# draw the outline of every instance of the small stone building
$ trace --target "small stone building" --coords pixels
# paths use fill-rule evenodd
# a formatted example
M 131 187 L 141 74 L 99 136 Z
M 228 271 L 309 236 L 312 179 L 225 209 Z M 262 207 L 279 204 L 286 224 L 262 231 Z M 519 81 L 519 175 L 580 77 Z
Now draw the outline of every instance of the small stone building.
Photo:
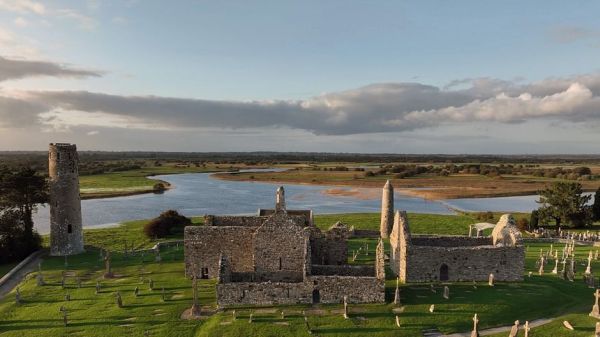
M 411 236 L 406 212 L 397 211 L 395 215 L 393 228 L 390 237 L 391 250 L 390 261 L 390 267 L 402 282 L 469 281 L 487 281 L 490 274 L 494 274 L 494 279 L 498 281 L 519 281 L 523 279 L 525 256 L 525 250 L 520 239 L 520 233 L 516 227 L 514 219 L 510 214 L 504 214 L 494 229 L 491 237 L 446 236 L 428 235 Z
M 384 302 L 384 286 L 385 276 L 383 242 L 378 247 L 375 266 L 348 264 L 347 239 L 353 234 L 345 224 L 337 223 L 325 232 L 314 226 L 311 211 L 286 210 L 284 191 L 280 186 L 277 193 L 275 210 L 260 210 L 257 216 L 205 216 L 205 226 L 189 226 L 185 228 L 185 254 L 186 276 L 217 279 L 217 301 L 219 306 L 240 305 L 255 305 L 329 303 L 341 303 L 345 295 L 350 303 Z

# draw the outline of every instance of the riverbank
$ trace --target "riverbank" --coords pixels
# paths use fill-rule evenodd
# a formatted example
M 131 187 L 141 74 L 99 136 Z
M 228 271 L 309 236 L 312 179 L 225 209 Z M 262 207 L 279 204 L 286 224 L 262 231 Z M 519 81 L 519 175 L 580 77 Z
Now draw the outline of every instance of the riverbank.
M 359 171 L 317 171 L 301 169 L 292 169 L 287 171 L 277 172 L 245 173 L 216 173 L 211 176 L 217 179 L 233 181 L 264 182 L 280 184 L 295 184 L 322 185 L 357 188 L 375 188 L 379 189 L 384 185 L 386 180 L 391 180 L 398 193 L 430 200 L 503 197 L 533 195 L 550 184 L 562 180 L 550 178 L 527 176 L 502 176 L 492 177 L 470 174 L 457 174 L 446 176 L 420 176 L 398 179 L 390 175 L 382 175 L 370 177 Z M 594 191 L 600 187 L 600 181 L 580 181 L 585 191 Z M 331 189 L 331 194 L 350 193 Z M 354 192 L 355 195 L 361 192 Z

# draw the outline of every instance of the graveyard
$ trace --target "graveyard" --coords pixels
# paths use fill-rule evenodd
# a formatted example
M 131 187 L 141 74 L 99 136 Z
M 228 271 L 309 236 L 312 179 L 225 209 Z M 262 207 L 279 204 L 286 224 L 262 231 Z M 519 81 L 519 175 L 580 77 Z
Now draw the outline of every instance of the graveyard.
M 311 333 L 317 336 L 418 336 L 429 330 L 444 334 L 469 333 L 473 325 L 472 317 L 477 312 L 480 331 L 494 327 L 509 327 L 516 319 L 522 323 L 551 318 L 552 322 L 531 329 L 529 336 L 588 336 L 593 334 L 596 319 L 588 316 L 594 302 L 593 291 L 581 279 L 591 247 L 575 247 L 576 271 L 574 282 L 564 280 L 551 273 L 555 261 L 550 259 L 541 276 L 536 265 L 541 250 L 548 253 L 551 244 L 526 242 L 526 264 L 524 281 L 513 283 L 497 282 L 492 286 L 485 282 L 399 284 L 400 304 L 394 304 L 396 279 L 387 272 L 385 304 L 349 304 L 345 319 L 343 304 L 237 307 L 218 309 L 216 305 L 214 280 L 198 280 L 197 294 L 201 312 L 197 319 L 186 319 L 184 312 L 193 305 L 193 282 L 184 276 L 184 253 L 182 244 L 162 246 L 159 254 L 149 250 L 156 242 L 128 238 L 142 238 L 141 221 L 124 224 L 118 227 L 86 231 L 86 253 L 67 257 L 44 257 L 39 270 L 30 273 L 18 288 L 0 300 L 0 336 L 55 336 L 59 335 L 90 336 L 124 335 L 139 336 L 307 336 Z M 409 214 L 414 233 L 431 233 L 434 229 L 426 225 L 435 219 L 448 225 L 439 227 L 439 234 L 464 233 L 472 221 L 468 215 L 452 216 Z M 374 262 L 377 238 L 350 239 L 348 249 L 353 259 L 349 263 L 363 264 Z M 335 217 L 366 229 L 377 229 L 380 214 L 353 214 L 315 216 L 317 226 L 326 227 Z M 113 277 L 105 278 L 107 251 L 110 251 L 110 267 Z M 600 270 L 600 261 L 592 260 L 591 271 Z M 568 320 L 576 330 L 567 330 L 562 323 Z M 194 222 L 201 226 L 202 220 L 195 217 Z M 562 249 L 561 245 L 554 245 L 553 250 Z M 443 298 L 446 285 L 448 299 Z M 121 299 L 121 308 L 118 304 L 117 292 Z M 496 335 L 507 336 L 508 330 Z M 177 241 L 176 236 L 164 241 Z M 119 240 L 125 232 L 130 235 Z

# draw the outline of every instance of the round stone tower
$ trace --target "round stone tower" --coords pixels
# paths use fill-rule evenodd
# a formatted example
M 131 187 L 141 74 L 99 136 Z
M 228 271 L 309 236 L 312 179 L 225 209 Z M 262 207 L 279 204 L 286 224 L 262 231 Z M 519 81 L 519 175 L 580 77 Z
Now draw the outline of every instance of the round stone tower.
M 381 238 L 388 238 L 393 226 L 394 216 L 394 193 L 393 186 L 388 179 L 383 188 L 382 195 L 381 217 L 380 230 L 380 234 Z
M 82 224 L 81 205 L 79 190 L 78 165 L 78 157 L 76 145 L 72 144 L 59 143 L 53 144 L 49 144 L 49 167 L 50 209 L 50 254 L 54 256 L 74 255 L 84 251 Z

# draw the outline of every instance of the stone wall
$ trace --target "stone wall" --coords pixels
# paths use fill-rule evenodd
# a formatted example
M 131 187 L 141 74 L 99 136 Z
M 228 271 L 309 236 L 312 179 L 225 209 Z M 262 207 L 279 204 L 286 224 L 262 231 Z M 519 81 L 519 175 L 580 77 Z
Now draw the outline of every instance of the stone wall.
M 312 265 L 311 268 L 312 272 L 311 273 L 312 275 L 327 276 L 335 275 L 342 276 L 366 276 L 375 277 L 375 266 L 359 265 Z
M 305 226 L 313 226 L 313 214 L 312 210 L 286 210 L 287 214 L 290 216 L 302 218 L 302 225 Z M 274 209 L 259 209 L 258 211 L 258 215 L 261 216 L 267 216 L 267 217 L 272 215 L 276 213 Z
M 468 247 L 489 245 L 493 244 L 491 238 L 487 237 L 483 237 L 475 238 L 477 237 L 459 236 L 446 236 L 424 235 L 413 235 L 411 239 L 412 245 L 417 246 L 426 246 L 449 247 Z
M 311 276 L 306 279 L 314 288 L 319 293 L 320 303 L 343 303 L 343 296 L 348 296 L 348 303 L 381 303 L 385 302 L 385 288 L 383 280 L 379 280 L 374 277 L 338 276 Z
M 267 282 L 263 283 L 245 282 L 240 283 L 217 284 L 217 302 L 220 307 L 235 305 L 275 305 L 298 304 L 308 304 L 312 303 L 312 287 L 308 284 L 303 282 L 295 283 L 289 283 Z
M 496 281 L 519 281 L 523 280 L 525 252 L 524 246 L 510 247 L 479 246 L 473 247 L 449 247 L 417 246 L 413 245 L 408 247 L 406 271 L 404 282 L 429 282 L 440 281 L 440 276 L 444 267 L 447 271 L 448 281 L 452 282 L 461 281 L 488 281 L 489 274 L 493 273 Z
M 261 225 L 268 217 L 247 216 L 224 216 L 206 215 L 204 218 L 204 224 L 207 226 L 236 226 L 253 227 L 257 227 Z
M 243 252 L 246 254 L 253 250 L 254 257 L 254 262 L 255 272 L 260 273 L 269 273 L 285 271 L 292 272 L 302 272 L 304 268 L 305 255 L 307 234 L 302 227 L 296 225 L 293 220 L 289 218 L 283 213 L 277 213 L 264 222 L 255 232 L 253 238 L 255 244 L 252 250 Z
M 255 228 L 249 227 L 194 226 L 187 226 L 184 232 L 185 261 L 186 275 L 190 278 L 193 274 L 193 264 L 197 262 L 197 277 L 206 276 L 210 278 L 214 278 L 218 277 L 219 269 L 219 262 L 221 254 L 225 256 L 232 270 L 238 272 L 254 272 L 252 235 Z

